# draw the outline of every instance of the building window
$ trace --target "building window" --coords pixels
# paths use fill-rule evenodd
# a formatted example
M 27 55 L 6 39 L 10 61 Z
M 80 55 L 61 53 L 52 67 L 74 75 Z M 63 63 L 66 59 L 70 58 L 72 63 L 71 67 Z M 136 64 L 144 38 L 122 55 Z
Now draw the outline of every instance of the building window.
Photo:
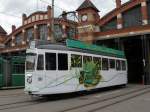
M 27 42 L 34 40 L 34 37 L 33 28 L 30 28 L 26 30 Z
M 72 27 L 68 28 L 67 34 L 67 38 L 75 38 L 76 34 L 76 28 L 70 28 Z
M 66 54 L 58 54 L 58 70 L 68 70 L 68 55 Z
M 109 68 L 108 59 L 106 58 L 102 58 L 102 70 L 109 70 Z
M 20 33 L 16 35 L 15 39 L 16 45 L 20 45 L 22 42 L 22 37 L 21 33 Z
M 9 41 L 5 44 L 6 46 L 7 47 L 11 47 L 11 41 Z
M 47 53 L 45 54 L 46 62 L 45 60 L 46 66 L 46 70 L 56 70 L 56 53 Z
M 54 27 L 54 36 L 57 40 L 58 39 L 62 38 L 63 33 L 62 30 L 62 26 L 58 24 L 55 24 Z
M 141 10 L 141 6 L 139 6 L 141 5 L 137 6 L 123 13 L 123 19 L 124 23 L 123 21 L 124 24 L 122 25 L 126 28 L 129 27 L 138 26 L 142 25 L 142 17 L 141 13 L 142 15 Z
M 72 54 L 71 57 L 71 67 L 82 67 L 82 56 L 80 55 L 76 55 Z
M 48 34 L 48 30 L 47 25 L 40 25 L 39 28 L 39 36 L 41 37 L 38 37 L 42 40 L 47 40 Z
M 38 55 L 37 68 L 37 70 L 44 70 L 44 56 L 42 55 Z
M 113 18 L 113 19 L 109 21 L 109 22 L 104 25 L 100 27 L 101 31 L 106 31 L 110 30 L 117 29 L 117 18 Z
M 148 14 L 148 22 L 150 25 L 150 1 L 147 1 Z

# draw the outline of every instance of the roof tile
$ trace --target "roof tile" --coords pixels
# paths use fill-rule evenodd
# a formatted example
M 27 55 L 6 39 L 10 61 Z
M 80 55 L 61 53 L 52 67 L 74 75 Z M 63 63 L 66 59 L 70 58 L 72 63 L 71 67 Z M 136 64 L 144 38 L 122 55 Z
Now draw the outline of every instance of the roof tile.
M 77 11 L 88 8 L 92 8 L 98 12 L 99 12 L 99 11 L 93 3 L 89 0 L 85 0 L 78 8 Z

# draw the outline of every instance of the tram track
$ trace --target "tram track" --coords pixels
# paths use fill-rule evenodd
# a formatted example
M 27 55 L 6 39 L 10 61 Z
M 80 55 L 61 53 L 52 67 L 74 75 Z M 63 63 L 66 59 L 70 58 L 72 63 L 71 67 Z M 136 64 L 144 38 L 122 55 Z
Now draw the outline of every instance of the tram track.
M 87 103 L 77 106 L 71 107 L 57 112 L 76 112 L 81 111 L 81 109 L 86 112 L 97 112 L 95 111 L 100 110 L 116 104 L 139 96 L 148 93 L 146 92 L 150 92 L 150 88 L 149 86 L 147 87 L 146 85 L 146 87 L 138 89 L 131 90 L 127 92 L 122 91 L 114 95 L 113 93 L 111 96 L 112 97 L 106 97 L 102 99 L 99 99 L 95 101 Z M 0 104 L 0 111 L 4 110 L 5 111 L 13 109 L 17 109 L 19 108 L 32 106 L 40 104 L 49 102 L 50 100 L 45 99 L 41 98 L 40 99 L 32 100 L 27 100 L 15 102 L 9 103 Z M 95 104 L 96 106 L 97 104 L 96 108 L 93 108 Z M 86 110 L 89 109 L 91 110 Z
M 42 103 L 47 102 L 47 100 L 43 99 L 40 99 L 36 100 L 29 100 L 14 102 L 10 103 L 0 104 L 0 110 L 8 110 L 18 108 L 29 106 L 30 106 Z
M 107 98 L 101 99 L 88 103 L 83 104 L 78 106 L 76 106 L 69 108 L 59 111 L 57 112 L 77 112 L 83 110 L 81 111 L 85 110 L 85 112 L 95 112 L 99 110 L 103 109 L 116 104 L 119 103 L 129 100 L 136 97 L 140 96 L 149 92 L 150 92 L 150 87 L 146 87 L 142 88 L 130 91 L 131 92 L 127 92 L 115 95 L 112 96 Z M 96 105 L 97 105 L 96 108 L 92 108 Z M 89 109 L 91 110 L 88 110 Z
M 24 96 L 26 94 L 22 93 L 18 93 L 14 94 L 10 94 L 4 95 L 0 95 L 0 98 L 6 98 L 14 96 Z

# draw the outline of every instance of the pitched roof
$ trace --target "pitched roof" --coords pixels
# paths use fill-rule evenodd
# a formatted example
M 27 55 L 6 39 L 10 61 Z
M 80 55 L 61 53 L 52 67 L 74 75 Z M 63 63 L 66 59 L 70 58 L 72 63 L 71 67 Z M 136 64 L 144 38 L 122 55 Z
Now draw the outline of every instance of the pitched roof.
M 93 3 L 89 0 L 85 0 L 78 8 L 76 11 L 77 11 L 87 8 L 91 8 L 97 11 L 98 13 L 99 11 Z
M 0 25 L 0 34 L 7 34 L 7 33 Z

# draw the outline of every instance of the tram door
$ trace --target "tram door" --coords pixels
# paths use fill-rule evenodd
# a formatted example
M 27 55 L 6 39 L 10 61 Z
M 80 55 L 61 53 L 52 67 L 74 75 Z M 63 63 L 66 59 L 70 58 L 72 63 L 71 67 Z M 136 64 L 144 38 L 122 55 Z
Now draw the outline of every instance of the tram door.
M 57 65 L 58 69 L 57 67 L 58 70 L 57 75 L 57 82 L 56 80 L 57 85 L 62 84 L 62 86 L 66 84 L 67 83 L 66 80 L 70 79 L 70 75 L 68 75 L 68 67 L 69 69 L 68 64 L 68 54 L 64 53 L 58 53 L 57 56 L 57 61 L 58 67 Z M 65 89 L 63 88 L 62 87 L 63 90 L 62 91 Z
M 34 80 L 35 84 L 34 82 L 35 86 L 33 87 L 37 87 L 34 89 L 44 89 L 45 87 L 45 78 L 44 65 L 44 55 L 42 54 L 38 54 L 37 62 L 36 71 L 34 76 Z
M 45 87 L 49 87 L 54 86 L 56 85 L 56 81 L 57 77 L 56 78 L 57 74 L 56 75 L 57 71 L 57 54 L 52 52 L 46 52 L 45 55 L 45 81 L 46 79 L 45 83 Z

